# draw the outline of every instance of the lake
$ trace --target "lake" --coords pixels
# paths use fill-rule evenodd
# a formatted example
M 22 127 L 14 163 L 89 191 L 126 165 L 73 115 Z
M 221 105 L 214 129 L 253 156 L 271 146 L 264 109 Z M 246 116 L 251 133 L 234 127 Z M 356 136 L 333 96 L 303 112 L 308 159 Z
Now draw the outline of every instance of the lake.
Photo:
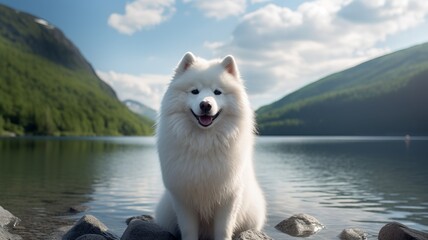
M 346 227 L 359 227 L 369 233 L 369 239 L 377 239 L 378 230 L 387 222 L 396 221 L 422 231 L 428 231 L 428 138 L 414 138 L 405 142 L 403 137 L 257 137 L 254 158 L 257 175 L 268 204 L 268 218 L 264 231 L 275 239 L 297 239 L 274 230 L 274 225 L 296 213 L 307 213 L 319 219 L 326 227 L 310 239 L 334 239 Z M 0 138 L 0 205 L 22 219 L 21 227 L 18 231 L 26 239 L 45 239 L 57 228 L 66 225 L 86 214 L 93 214 L 117 234 L 121 235 L 126 227 L 125 219 L 131 216 L 153 213 L 155 206 L 163 191 L 163 187 L 155 145 L 154 137 L 113 137 L 39 138 Z M 84 205 L 90 208 L 86 212 L 73 215 L 66 213 L 68 208 L 75 205 Z

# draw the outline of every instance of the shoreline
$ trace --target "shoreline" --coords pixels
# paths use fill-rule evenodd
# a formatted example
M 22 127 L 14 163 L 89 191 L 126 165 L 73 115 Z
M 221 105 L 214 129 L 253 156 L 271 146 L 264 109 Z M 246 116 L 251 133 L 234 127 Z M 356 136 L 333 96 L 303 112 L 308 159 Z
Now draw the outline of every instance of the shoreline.
M 153 217 L 149 215 L 134 216 L 124 220 L 124 224 L 128 225 L 121 237 L 109 231 L 108 227 L 94 216 L 86 214 L 77 221 L 69 219 L 70 225 L 61 226 L 61 227 L 56 226 L 54 231 L 44 236 L 35 236 L 33 230 L 20 225 L 21 221 L 20 219 L 7 210 L 0 206 L 0 240 L 44 239 L 57 240 L 115 240 L 156 239 L 175 240 L 177 238 L 156 224 Z M 276 224 L 275 228 L 279 231 L 285 233 L 284 237 L 288 236 L 297 237 L 308 237 L 316 234 L 326 227 L 318 221 L 315 217 L 305 214 L 296 214 Z M 410 228 L 398 222 L 389 222 L 379 230 L 379 234 L 377 236 L 379 240 L 398 240 L 405 239 L 428 240 L 428 233 Z M 335 236 L 330 237 L 344 240 L 350 240 L 367 239 L 368 235 L 364 230 L 356 228 L 346 228 Z M 233 240 L 268 240 L 272 238 L 262 231 L 247 230 L 234 237 Z M 82 205 L 69 208 L 69 214 L 84 213 L 88 208 Z

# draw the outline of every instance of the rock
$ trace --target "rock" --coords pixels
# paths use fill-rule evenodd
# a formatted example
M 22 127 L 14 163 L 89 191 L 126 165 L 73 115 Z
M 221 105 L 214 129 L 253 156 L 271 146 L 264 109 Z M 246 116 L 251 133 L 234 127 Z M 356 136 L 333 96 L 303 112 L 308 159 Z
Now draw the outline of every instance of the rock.
M 7 231 L 7 230 L 2 227 L 0 227 L 0 240 L 23 240 L 21 239 L 23 238 L 18 235 L 12 234 Z
M 369 235 L 362 230 L 357 228 L 346 228 L 348 229 L 344 229 L 339 236 L 340 239 L 343 240 L 366 240 L 368 236 Z
M 428 233 L 423 232 L 413 229 L 409 228 L 406 226 L 400 223 L 396 222 L 391 222 L 382 227 L 380 231 L 379 232 L 378 239 L 381 240 L 428 240 Z
M 0 206 L 0 227 L 6 228 L 7 227 L 14 228 L 20 221 L 21 220 L 12 214 L 7 210 Z
M 245 231 L 240 233 L 239 235 L 234 237 L 233 240 L 272 240 L 272 238 L 267 235 L 263 232 L 255 230 L 250 230 L 252 229 Z
M 138 240 L 142 239 L 147 240 L 175 240 L 176 238 L 170 233 L 160 227 L 160 226 L 153 222 L 144 221 L 142 220 L 137 219 L 130 221 L 130 222 L 127 228 L 123 234 L 121 238 L 121 240 Z
M 48 238 L 50 240 L 60 240 L 62 239 L 62 235 L 63 237 L 67 231 L 68 232 L 73 226 L 62 226 L 58 228 L 51 233 Z
M 96 234 L 87 234 L 83 235 L 77 238 L 76 240 L 107 240 L 106 238 L 100 235 Z
M 0 206 L 0 240 L 22 240 L 22 237 L 19 236 L 8 232 L 8 229 L 15 228 L 20 221 L 20 219 L 15 216 L 7 210 Z
M 296 214 L 285 220 L 284 220 L 275 226 L 276 229 L 280 231 L 296 237 L 307 237 L 314 234 L 325 227 L 314 217 L 306 214 Z
M 79 237 L 86 234 L 97 234 L 103 236 L 105 239 L 110 240 L 115 240 L 119 239 L 119 237 L 112 233 L 108 232 L 108 228 L 101 222 L 95 217 L 91 215 L 84 215 L 62 238 L 62 240 L 74 240 Z
M 154 218 L 152 216 L 148 215 L 142 215 L 140 216 L 134 216 L 127 219 L 126 220 L 126 224 L 129 225 L 129 223 L 133 220 L 139 219 L 140 220 L 148 222 L 154 222 Z
M 68 212 L 74 214 L 84 212 L 89 209 L 87 208 L 89 207 L 82 205 L 75 205 L 77 206 L 73 206 L 68 209 Z

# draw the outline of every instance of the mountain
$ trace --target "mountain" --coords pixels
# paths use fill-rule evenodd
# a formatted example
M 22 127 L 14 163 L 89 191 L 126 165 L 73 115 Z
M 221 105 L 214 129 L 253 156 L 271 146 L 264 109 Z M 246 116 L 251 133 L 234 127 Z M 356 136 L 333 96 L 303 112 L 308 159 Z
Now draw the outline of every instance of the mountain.
M 428 135 L 428 109 L 426 105 L 428 101 L 428 42 L 371 60 L 359 65 L 323 78 L 296 91 L 269 105 L 263 106 L 256 111 L 259 133 L 263 135 L 408 135 Z
M 153 121 L 155 121 L 157 117 L 157 112 L 153 109 L 137 101 L 129 99 L 122 102 L 133 112 L 139 115 L 147 118 Z
M 15 133 L 19 135 L 144 135 L 152 134 L 152 121 L 134 114 L 119 101 L 113 89 L 99 78 L 92 67 L 75 46 L 59 29 L 40 18 L 0 5 L 0 133 L 3 131 Z

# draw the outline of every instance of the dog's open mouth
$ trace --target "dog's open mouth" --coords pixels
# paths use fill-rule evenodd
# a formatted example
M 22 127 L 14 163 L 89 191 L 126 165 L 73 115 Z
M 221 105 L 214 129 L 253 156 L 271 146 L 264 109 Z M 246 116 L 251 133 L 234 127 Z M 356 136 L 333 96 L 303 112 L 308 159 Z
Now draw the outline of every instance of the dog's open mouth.
M 198 122 L 201 126 L 206 127 L 210 126 L 219 115 L 221 111 L 221 110 L 216 113 L 217 114 L 210 116 L 212 115 L 197 115 L 193 112 L 192 108 L 191 111 L 193 115 L 198 121 Z

